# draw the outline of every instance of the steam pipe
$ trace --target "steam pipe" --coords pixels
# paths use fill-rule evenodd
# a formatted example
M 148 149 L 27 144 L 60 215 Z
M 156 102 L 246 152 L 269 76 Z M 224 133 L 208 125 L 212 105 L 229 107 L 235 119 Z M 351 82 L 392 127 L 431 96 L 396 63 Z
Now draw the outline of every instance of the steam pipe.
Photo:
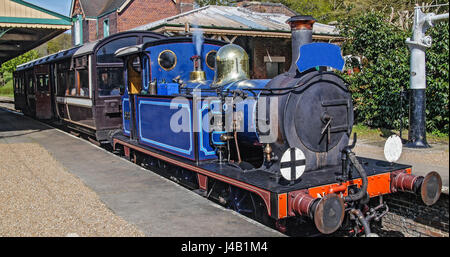
M 364 232 L 366 236 L 370 236 L 371 232 L 370 227 L 368 222 L 365 218 L 364 216 L 359 209 L 351 209 L 350 212 L 351 213 L 355 215 L 357 217 L 361 224 L 364 228 Z
M 351 195 L 346 196 L 344 199 L 345 202 L 357 201 L 363 198 L 367 191 L 368 183 L 367 175 L 364 169 L 359 162 L 353 152 L 349 151 L 347 155 L 349 159 L 355 167 L 357 171 L 360 175 L 362 180 L 362 184 L 361 188 L 358 193 Z

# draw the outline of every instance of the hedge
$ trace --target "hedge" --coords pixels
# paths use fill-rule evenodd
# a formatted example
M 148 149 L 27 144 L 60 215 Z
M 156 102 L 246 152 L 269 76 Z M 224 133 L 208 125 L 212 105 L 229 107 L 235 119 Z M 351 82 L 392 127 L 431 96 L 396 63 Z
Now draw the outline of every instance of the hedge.
M 370 12 L 346 19 L 340 27 L 343 35 L 348 39 L 343 45 L 344 55 L 350 54 L 365 57 L 368 61 L 363 67 L 362 72 L 344 76 L 350 83 L 355 107 L 356 121 L 372 127 L 392 129 L 399 129 L 401 116 L 405 127 L 408 123 L 409 104 L 406 96 L 402 105 L 400 91 L 409 91 L 410 53 L 405 42 L 407 37 L 411 37 L 411 32 L 401 30 L 385 21 L 385 16 L 378 12 Z M 442 133 L 448 134 L 449 128 L 448 95 L 449 87 L 448 64 L 449 58 L 448 21 L 445 21 L 428 30 L 427 34 L 432 36 L 434 45 L 426 51 L 427 90 L 426 121 L 427 132 Z

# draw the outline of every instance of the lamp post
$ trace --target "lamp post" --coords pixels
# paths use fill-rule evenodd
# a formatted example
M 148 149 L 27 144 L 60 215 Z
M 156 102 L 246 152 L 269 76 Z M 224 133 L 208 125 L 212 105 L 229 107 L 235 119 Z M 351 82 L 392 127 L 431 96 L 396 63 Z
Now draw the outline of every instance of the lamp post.
M 411 51 L 410 64 L 410 89 L 409 124 L 409 133 L 407 147 L 418 148 L 428 148 L 430 147 L 426 140 L 425 112 L 426 100 L 426 96 L 425 92 L 426 86 L 425 50 L 432 46 L 432 39 L 430 36 L 426 36 L 425 33 L 429 28 L 434 26 L 433 22 L 449 18 L 449 13 L 438 15 L 431 13 L 424 14 L 419 7 L 415 7 L 413 28 L 412 29 L 413 33 L 412 38 L 407 38 L 406 43 Z

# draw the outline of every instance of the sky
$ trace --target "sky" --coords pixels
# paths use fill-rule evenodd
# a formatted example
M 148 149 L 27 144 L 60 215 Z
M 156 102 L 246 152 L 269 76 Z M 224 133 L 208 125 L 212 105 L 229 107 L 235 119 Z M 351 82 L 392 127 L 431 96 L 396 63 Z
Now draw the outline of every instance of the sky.
M 62 14 L 66 16 L 69 16 L 71 4 L 72 0 L 23 0 L 25 1 L 49 10 L 58 13 Z

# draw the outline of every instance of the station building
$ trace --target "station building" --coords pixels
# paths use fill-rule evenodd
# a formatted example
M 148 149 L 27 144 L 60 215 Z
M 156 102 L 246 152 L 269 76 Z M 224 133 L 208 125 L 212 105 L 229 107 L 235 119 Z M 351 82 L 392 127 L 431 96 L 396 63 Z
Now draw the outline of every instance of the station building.
M 126 31 L 139 26 L 188 11 L 193 10 L 195 0 L 73 0 L 70 13 L 73 21 L 72 30 L 72 42 L 74 46 L 83 44 L 89 42 L 95 41 L 116 33 Z
M 299 14 L 282 4 L 241 1 L 235 6 L 221 6 L 211 5 L 196 9 L 159 20 L 134 28 L 136 30 L 147 30 L 164 34 L 170 36 L 178 36 L 191 35 L 195 30 L 202 29 L 205 38 L 222 40 L 239 45 L 244 48 L 249 55 L 251 78 L 257 79 L 272 78 L 288 70 L 291 62 L 291 28 L 286 22 L 290 17 Z M 341 44 L 343 40 L 334 26 L 323 24 L 316 22 L 313 27 L 313 41 Z

